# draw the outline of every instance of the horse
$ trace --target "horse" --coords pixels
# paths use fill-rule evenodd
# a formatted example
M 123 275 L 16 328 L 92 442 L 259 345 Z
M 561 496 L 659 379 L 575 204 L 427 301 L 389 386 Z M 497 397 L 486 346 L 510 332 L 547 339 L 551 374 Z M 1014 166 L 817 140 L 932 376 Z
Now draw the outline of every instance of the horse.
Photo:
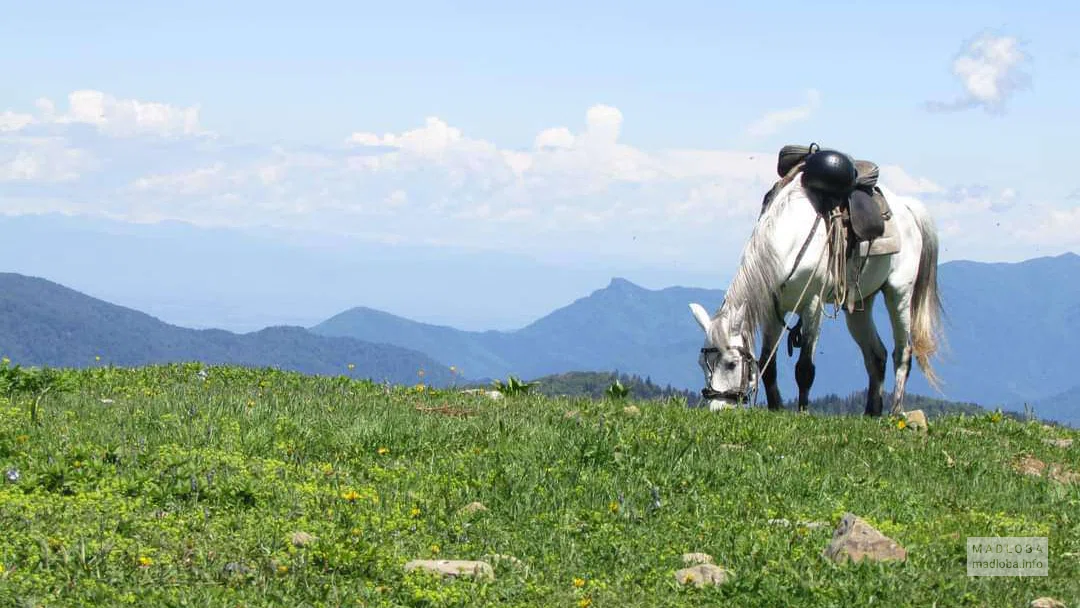
M 854 294 L 843 308 L 847 329 L 861 351 L 868 377 L 868 392 L 864 415 L 882 416 L 887 353 L 871 316 L 875 298 L 880 291 L 888 309 L 894 342 L 893 359 L 895 380 L 890 414 L 900 415 L 913 355 L 931 386 L 940 392 L 940 382 L 929 360 L 937 351 L 943 310 L 937 279 L 939 244 L 935 223 L 925 205 L 915 198 L 900 195 L 876 183 L 876 165 L 872 165 L 876 190 L 885 198 L 902 246 L 889 255 L 860 255 L 858 248 L 844 247 L 848 254 L 836 253 L 835 243 L 858 239 L 849 233 L 837 241 L 843 226 L 827 209 L 839 207 L 827 199 L 843 199 L 804 185 L 806 166 L 797 166 L 767 194 L 763 208 L 742 253 L 740 264 L 715 315 L 711 317 L 699 303 L 689 302 L 690 311 L 706 335 L 698 360 L 706 380 L 701 397 L 710 410 L 727 409 L 756 398 L 759 376 L 764 386 L 769 411 L 783 408 L 777 381 L 775 353 L 784 330 L 788 331 L 788 354 L 795 347 L 801 349 L 795 367 L 799 413 L 806 413 L 815 373 L 815 353 L 825 306 L 846 288 Z M 789 313 L 798 314 L 799 322 L 789 329 L 784 318 Z M 754 358 L 755 334 L 762 334 L 760 357 Z M 843 269 L 847 284 L 840 283 L 837 268 L 855 268 L 855 274 Z M 816 230 L 823 219 L 828 230 Z

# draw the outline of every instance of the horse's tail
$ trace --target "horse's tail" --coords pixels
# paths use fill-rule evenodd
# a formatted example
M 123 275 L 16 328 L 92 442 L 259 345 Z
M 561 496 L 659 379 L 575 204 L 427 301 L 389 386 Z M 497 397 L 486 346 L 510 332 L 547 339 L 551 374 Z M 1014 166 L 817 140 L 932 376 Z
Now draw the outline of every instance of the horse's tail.
M 911 209 L 922 236 L 922 243 L 920 259 L 912 296 L 912 322 L 911 337 L 913 354 L 929 383 L 932 387 L 940 392 L 941 381 L 930 364 L 930 359 L 937 351 L 941 333 L 943 310 L 937 278 L 939 245 L 935 223 L 926 209 L 920 205 Z

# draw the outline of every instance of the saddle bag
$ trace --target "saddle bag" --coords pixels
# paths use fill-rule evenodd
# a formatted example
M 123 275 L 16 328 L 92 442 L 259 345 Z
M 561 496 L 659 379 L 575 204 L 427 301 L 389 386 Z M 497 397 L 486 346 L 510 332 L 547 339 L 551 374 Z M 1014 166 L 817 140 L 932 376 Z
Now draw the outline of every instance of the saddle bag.
M 857 188 L 848 197 L 849 216 L 852 229 L 861 241 L 871 240 L 881 237 L 885 231 L 885 219 L 873 194 L 862 188 Z

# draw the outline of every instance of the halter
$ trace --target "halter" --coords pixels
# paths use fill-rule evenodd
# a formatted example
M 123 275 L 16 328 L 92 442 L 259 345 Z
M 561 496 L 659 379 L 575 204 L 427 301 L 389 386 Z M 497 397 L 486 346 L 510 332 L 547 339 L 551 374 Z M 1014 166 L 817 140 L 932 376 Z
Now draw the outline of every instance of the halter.
M 742 369 L 742 375 L 739 386 L 736 390 L 726 391 L 716 391 L 707 386 L 700 391 L 704 400 L 722 399 L 728 401 L 732 401 L 739 404 L 752 402 L 757 390 L 758 378 L 759 373 L 757 360 L 748 348 L 744 346 L 733 347 L 737 351 L 743 364 Z M 702 354 L 706 355 L 705 360 L 710 379 L 715 371 L 707 355 L 719 353 L 720 349 L 716 347 L 705 347 L 700 349 Z

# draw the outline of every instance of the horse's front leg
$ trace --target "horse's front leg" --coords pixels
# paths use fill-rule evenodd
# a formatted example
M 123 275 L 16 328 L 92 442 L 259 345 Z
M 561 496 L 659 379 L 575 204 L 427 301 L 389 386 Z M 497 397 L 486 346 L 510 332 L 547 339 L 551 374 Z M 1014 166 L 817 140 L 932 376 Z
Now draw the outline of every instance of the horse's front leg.
M 761 354 L 759 360 L 759 366 L 761 370 L 761 378 L 764 386 L 769 410 L 778 410 L 782 408 L 782 400 L 777 381 L 777 358 L 779 354 L 779 347 L 778 342 L 781 337 L 783 325 L 777 320 L 772 320 L 766 324 L 762 332 L 762 339 Z
M 804 414 L 808 408 L 810 391 L 816 375 L 815 355 L 821 324 L 822 307 L 819 298 L 813 297 L 801 316 L 803 320 L 802 327 L 802 345 L 795 369 L 796 382 L 798 387 L 798 411 Z

